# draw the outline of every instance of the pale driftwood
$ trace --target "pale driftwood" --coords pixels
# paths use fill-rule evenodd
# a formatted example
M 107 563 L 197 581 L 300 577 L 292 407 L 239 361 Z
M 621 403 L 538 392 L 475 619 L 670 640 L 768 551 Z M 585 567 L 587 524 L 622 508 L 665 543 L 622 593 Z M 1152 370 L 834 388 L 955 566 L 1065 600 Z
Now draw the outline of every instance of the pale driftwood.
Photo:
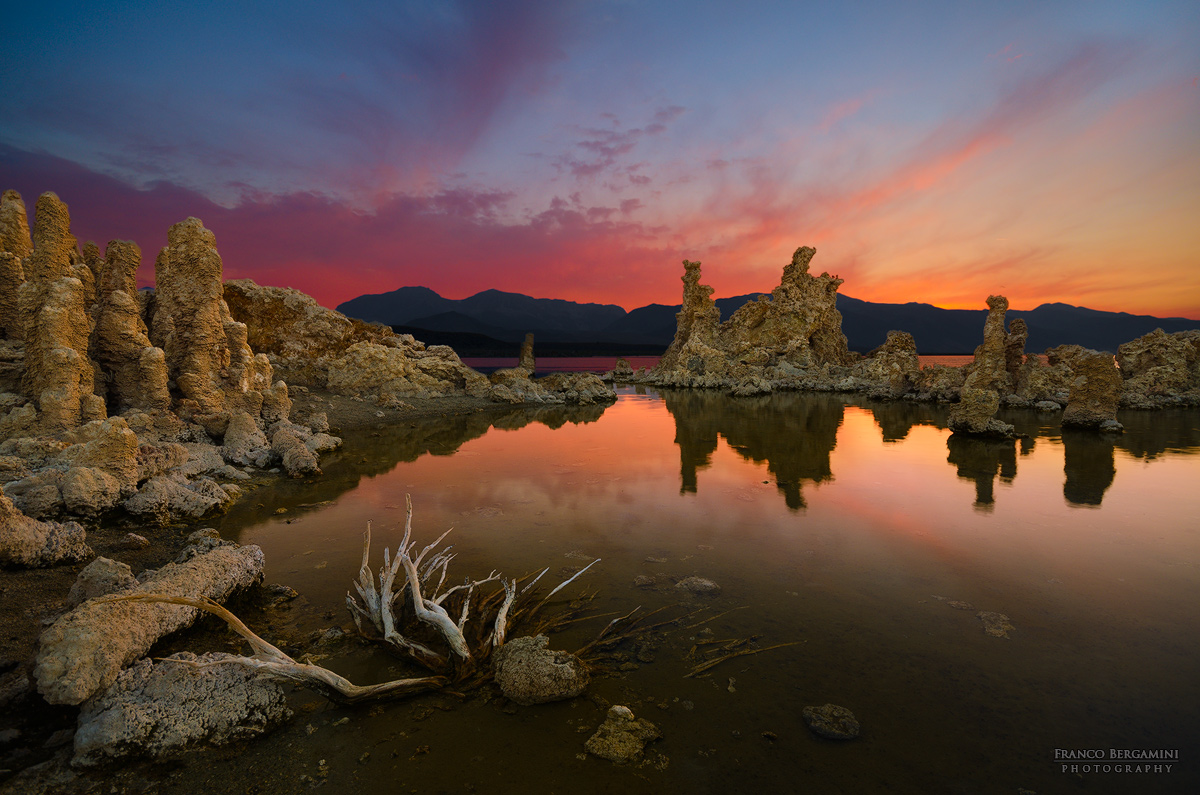
M 217 662 L 199 663 L 192 661 L 169 659 L 165 661 L 201 668 L 223 664 L 238 664 L 268 676 L 292 681 L 311 688 L 336 701 L 349 704 L 370 700 L 385 699 L 440 688 L 448 682 L 445 678 L 436 676 L 395 680 L 374 685 L 360 686 L 321 666 L 298 662 L 253 632 L 231 612 L 213 600 L 153 594 L 131 594 L 102 597 L 98 602 L 131 601 L 186 605 L 218 616 L 249 643 L 254 653 L 252 656 L 233 656 Z
M 549 569 L 544 569 L 518 592 L 518 579 L 507 580 L 494 570 L 487 577 L 466 581 L 442 591 L 448 576 L 448 567 L 455 556 L 450 545 L 436 551 L 451 531 L 446 531 L 415 555 L 412 531 L 412 505 L 410 496 L 406 494 L 406 511 L 403 537 L 393 556 L 388 548 L 383 549 L 384 563 L 378 573 L 378 589 L 369 562 L 371 535 L 370 523 L 364 536 L 363 557 L 358 579 L 353 583 L 359 599 L 349 592 L 345 601 L 361 634 L 369 623 L 384 643 L 411 656 L 420 663 L 435 671 L 457 670 L 456 666 L 473 662 L 475 658 L 503 645 L 513 621 L 530 619 L 548 600 L 600 560 L 593 561 L 557 586 L 524 615 L 517 605 Z M 402 615 L 434 629 L 449 649 L 450 654 L 441 654 L 401 632 Z M 481 646 L 473 652 L 464 632 L 473 608 L 483 626 L 491 625 Z M 472 599 L 480 586 L 495 582 L 500 583 L 500 590 L 478 599 L 472 609 Z M 462 600 L 454 609 L 450 604 L 450 597 Z M 410 620 L 405 631 L 411 634 L 416 627 Z M 397 576 L 402 570 L 403 584 L 396 585 Z M 456 608 L 457 618 L 450 614 Z

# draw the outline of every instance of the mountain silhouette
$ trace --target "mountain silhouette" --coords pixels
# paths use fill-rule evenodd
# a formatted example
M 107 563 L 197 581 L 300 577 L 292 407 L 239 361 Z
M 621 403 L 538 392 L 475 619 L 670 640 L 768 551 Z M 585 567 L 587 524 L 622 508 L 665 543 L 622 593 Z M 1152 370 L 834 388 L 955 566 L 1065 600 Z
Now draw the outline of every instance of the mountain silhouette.
M 426 287 L 405 287 L 386 293 L 360 296 L 338 305 L 337 310 L 350 317 L 393 326 L 430 344 L 452 344 L 461 355 L 491 355 L 523 340 L 526 333 L 534 332 L 539 351 L 572 349 L 611 353 L 625 346 L 642 354 L 656 347 L 664 350 L 674 337 L 679 305 L 650 304 L 627 312 L 620 306 L 531 297 L 521 294 L 489 289 L 464 299 L 447 299 Z M 884 343 L 888 330 L 903 330 L 912 334 L 922 354 L 970 354 L 981 341 L 987 310 L 946 309 L 916 302 L 897 304 L 869 302 L 838 294 L 837 303 L 850 349 L 865 353 Z M 1094 310 L 1062 303 L 1047 303 L 1030 310 L 1008 310 L 1006 319 L 1024 318 L 1030 332 L 1025 350 L 1035 353 L 1062 344 L 1078 344 L 1090 348 L 1115 352 L 1119 345 L 1159 328 L 1169 332 L 1200 328 L 1200 321 Z M 715 300 L 723 320 L 760 293 Z M 489 353 L 474 353 L 486 347 Z

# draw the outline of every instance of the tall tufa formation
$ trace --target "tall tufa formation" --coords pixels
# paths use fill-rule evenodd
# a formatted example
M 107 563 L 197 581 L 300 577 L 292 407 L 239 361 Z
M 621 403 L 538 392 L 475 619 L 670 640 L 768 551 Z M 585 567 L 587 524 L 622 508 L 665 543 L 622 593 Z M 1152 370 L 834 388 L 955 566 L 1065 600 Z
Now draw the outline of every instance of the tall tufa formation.
M 825 273 L 815 278 L 808 271 L 816 249 L 800 246 L 783 272 L 781 283 L 770 295 L 742 306 L 726 322 L 720 323 L 719 312 L 711 297 L 713 289 L 700 283 L 700 262 L 685 261 L 683 304 L 677 316 L 677 335 L 654 372 L 661 384 L 689 386 L 723 386 L 766 377 L 765 368 L 784 366 L 791 374 L 820 367 L 849 365 L 855 358 L 848 350 L 846 338 L 841 330 L 841 316 L 836 307 L 836 293 L 843 280 Z
M 287 399 L 286 386 L 281 383 L 271 387 L 272 368 L 265 354 L 255 355 L 249 346 L 247 326 L 234 320 L 223 297 L 222 262 L 216 249 L 214 235 L 193 217 L 170 227 L 167 247 L 161 250 L 156 262 L 156 289 L 149 340 L 164 350 L 168 373 L 181 395 L 177 408 L 181 417 L 201 423 L 214 436 L 222 436 L 232 413 L 240 411 L 254 417 Z
M 989 311 L 984 328 L 984 341 L 975 349 L 974 360 L 967 368 L 969 372 L 960 391 L 960 400 L 951 412 L 949 424 L 953 432 L 971 435 L 1011 438 L 1015 435 L 1013 426 L 995 419 L 995 415 L 999 408 L 1001 396 L 1013 392 L 1014 380 L 1009 368 L 1011 362 L 1023 355 L 1024 342 L 1021 335 L 1024 323 L 1010 335 L 1005 333 L 1004 322 L 1009 301 L 1003 296 L 988 296 L 987 301 Z M 1018 344 L 1021 350 L 1020 355 L 1015 351 Z
M 24 328 L 20 319 L 17 296 L 19 288 L 25 281 L 23 260 L 29 255 L 32 245 L 24 203 L 17 191 L 7 190 L 0 199 L 0 339 L 24 339 Z
M 147 410 L 165 410 L 171 406 L 164 350 L 150 344 L 147 328 L 141 317 L 137 296 L 136 272 L 141 262 L 141 252 L 137 245 L 128 241 L 109 241 L 104 259 L 97 264 L 97 299 L 94 310 L 95 329 L 92 336 L 90 349 L 93 359 L 108 373 L 106 398 L 110 409 L 116 414 L 132 408 Z
M 82 423 L 106 417 L 104 402 L 94 394 L 94 370 L 88 355 L 89 324 L 85 285 L 74 273 L 77 254 L 75 238 L 70 234 L 68 208 L 52 193 L 45 193 L 37 200 L 32 238 L 33 249 L 26 262 L 26 280 L 18 289 L 18 315 L 24 330 L 25 350 L 24 392 L 33 398 L 40 415 L 42 432 L 51 433 L 76 427 Z

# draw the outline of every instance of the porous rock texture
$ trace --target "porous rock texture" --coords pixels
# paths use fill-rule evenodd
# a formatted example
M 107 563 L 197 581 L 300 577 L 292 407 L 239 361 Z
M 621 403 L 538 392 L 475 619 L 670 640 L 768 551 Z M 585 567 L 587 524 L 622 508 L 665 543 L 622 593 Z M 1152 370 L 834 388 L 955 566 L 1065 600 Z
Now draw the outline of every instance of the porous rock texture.
M 951 411 L 949 425 L 952 431 L 968 435 L 1011 438 L 1016 434 L 1013 426 L 995 419 L 1001 397 L 1013 392 L 1013 379 L 1009 371 L 1009 360 L 1015 360 L 1017 343 L 1023 352 L 1024 339 L 1019 332 L 1011 336 L 1005 333 L 1004 322 L 1008 301 L 1004 296 L 993 295 L 986 298 L 989 309 L 984 328 L 984 340 L 975 350 L 973 362 L 963 367 L 967 374 L 959 393 L 959 402 Z
M 841 330 L 841 316 L 835 306 L 837 289 L 843 281 L 826 273 L 814 278 L 808 270 L 816 249 L 800 246 L 783 272 L 781 283 L 771 293 L 741 307 L 724 324 L 711 297 L 713 289 L 700 283 L 700 262 L 684 261 L 683 302 L 677 317 L 677 334 L 650 377 L 655 383 L 672 386 L 735 388 L 747 381 L 741 390 L 747 394 L 764 391 L 763 383 L 819 371 L 828 379 L 830 367 L 846 367 L 858 358 L 848 351 L 846 339 Z
M 66 513 L 92 518 L 119 506 L 164 521 L 222 507 L 237 491 L 198 477 L 205 474 L 236 479 L 247 476 L 226 463 L 270 468 L 284 457 L 269 444 L 263 431 L 288 419 L 291 407 L 287 384 L 274 378 L 269 358 L 249 347 L 247 327 L 233 318 L 223 298 L 222 266 L 213 235 L 194 217 L 172 227 L 156 263 L 157 289 L 139 292 L 136 279 L 142 253 L 132 242 L 111 240 L 103 256 L 93 242 L 78 250 L 66 206 L 52 193 L 39 197 L 31 236 L 20 195 L 10 190 L 0 200 L 0 329 L 0 458 L 16 460 L 21 466 L 0 466 L 0 483 L 17 508 L 35 519 Z M 317 472 L 316 455 L 337 446 L 336 438 L 294 425 L 303 448 L 290 456 L 292 472 Z M 228 462 L 215 452 L 226 449 Z
M 91 556 L 92 550 L 86 545 L 86 533 L 82 526 L 73 521 L 63 523 L 38 521 L 23 514 L 4 493 L 0 491 L 0 565 L 15 565 L 25 567 L 43 567 L 65 562 L 76 562 Z
M 1116 421 L 1116 412 L 1121 396 L 1123 383 L 1121 374 L 1117 369 L 1112 354 L 1090 351 L 1076 358 L 1073 367 L 1073 378 L 1067 405 L 1062 418 L 1062 425 L 1071 427 L 1102 428 L 1106 430 L 1120 430 L 1120 425 Z
M 1117 362 L 1124 380 L 1121 405 L 1136 408 L 1152 408 L 1174 405 L 1200 405 L 1200 330 L 1183 331 L 1172 334 L 1157 329 L 1151 333 L 1117 347 Z
M 822 706 L 807 706 L 801 711 L 805 722 L 812 731 L 822 737 L 830 739 L 846 740 L 858 737 L 860 732 L 860 724 L 850 710 L 840 706 L 828 703 Z
M 73 608 L 90 599 L 127 589 L 136 585 L 137 581 L 128 565 L 100 555 L 84 567 L 77 577 L 68 594 L 68 607 Z
M 34 674 L 41 694 L 51 704 L 79 704 L 112 684 L 125 666 L 144 655 L 162 637 L 194 622 L 199 612 L 193 608 L 178 605 L 90 600 L 61 617 L 41 635 Z M 263 574 L 263 554 L 260 547 L 227 545 L 217 547 L 180 562 L 170 563 L 154 572 L 142 574 L 138 585 L 129 593 L 151 593 L 171 596 L 208 597 L 221 602 L 231 594 L 261 581 Z
M 585 751 L 618 764 L 624 764 L 637 761 L 643 756 L 644 749 L 647 744 L 662 737 L 661 731 L 652 723 L 644 719 L 637 719 L 628 707 L 621 705 L 614 705 L 609 708 L 605 720 L 593 735 L 585 742 Z
M 505 403 L 574 403 L 611 402 L 615 397 L 610 389 L 592 379 L 573 374 L 568 379 L 532 380 L 534 366 L 532 334 L 526 338 L 517 368 L 500 371 L 490 379 L 463 364 L 450 346 L 428 346 L 409 335 L 398 335 L 384 325 L 360 322 L 318 305 L 313 298 L 294 290 L 260 286 L 249 280 L 236 280 L 225 283 L 225 298 L 234 317 L 247 325 L 249 342 L 255 350 L 268 354 L 273 365 L 293 383 L 371 400 L 381 405 L 398 405 L 405 398 L 424 399 L 465 395 Z
M 183 419 L 199 421 L 212 435 L 222 436 L 231 411 L 242 410 L 257 418 L 263 408 L 263 392 L 272 387 L 272 368 L 265 354 L 255 354 L 248 344 L 247 325 L 234 320 L 223 298 L 222 264 L 213 235 L 197 218 L 189 218 L 170 227 L 167 244 L 156 260 L 156 279 L 151 340 L 164 350 L 168 373 L 181 395 L 175 408 Z
M 8 189 L 0 197 L 0 250 L 12 253 L 18 261 L 28 256 L 33 247 L 27 219 L 26 207 L 18 191 Z
M 78 719 L 72 764 L 77 767 L 90 767 L 129 757 L 161 758 L 198 744 L 220 745 L 250 739 L 263 734 L 292 717 L 283 688 L 276 681 L 237 664 L 220 664 L 233 656 L 216 652 L 197 656 L 183 651 L 156 663 L 144 658 L 121 672 L 112 685 L 83 705 Z
M 921 367 L 914 338 L 910 333 L 892 330 L 888 332 L 885 344 L 869 353 L 863 361 L 856 364 L 854 370 L 855 376 L 880 384 L 872 392 L 872 396 L 887 398 L 899 398 L 918 389 L 922 378 Z
M 168 409 L 171 403 L 165 354 L 162 349 L 151 345 L 138 301 L 135 275 L 141 261 L 141 253 L 136 244 L 125 241 L 111 241 L 107 246 L 98 281 L 94 331 L 91 342 L 91 356 L 108 375 L 106 381 L 108 410 L 117 413 L 132 408 L 154 411 Z
M 75 238 L 71 235 L 68 208 L 51 192 L 38 198 L 32 237 L 33 249 L 26 262 L 25 272 L 26 280 L 18 289 L 18 313 L 24 329 L 25 369 L 23 392 L 32 398 L 40 418 L 40 431 L 52 433 L 76 427 L 81 423 L 106 416 L 104 402 L 94 394 L 94 370 L 88 355 L 89 322 L 84 284 L 74 275 L 73 257 L 77 255 Z
M 544 635 L 511 639 L 494 654 L 494 678 L 504 696 L 521 705 L 533 705 L 572 698 L 583 692 L 590 680 L 586 665 L 576 656 L 564 651 L 553 651 L 547 648 L 549 639 Z

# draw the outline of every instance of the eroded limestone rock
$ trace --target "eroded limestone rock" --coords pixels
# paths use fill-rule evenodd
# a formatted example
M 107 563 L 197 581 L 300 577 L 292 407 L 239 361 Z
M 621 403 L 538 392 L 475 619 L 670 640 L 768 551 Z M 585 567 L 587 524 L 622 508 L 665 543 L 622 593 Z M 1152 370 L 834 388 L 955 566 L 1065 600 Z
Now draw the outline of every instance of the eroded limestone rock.
M 1121 374 L 1117 369 L 1112 354 L 1090 351 L 1076 358 L 1073 367 L 1073 378 L 1067 405 L 1061 422 L 1065 426 L 1096 428 L 1107 422 L 1115 422 L 1123 384 Z M 1112 430 L 1119 430 L 1119 426 L 1115 428 L 1107 427 Z
M 886 341 L 883 345 L 868 354 L 864 360 L 854 366 L 854 372 L 858 376 L 880 384 L 880 388 L 876 391 L 880 397 L 898 398 L 919 388 L 922 378 L 920 362 L 914 338 L 907 332 L 893 330 L 888 332 Z
M 19 315 L 24 328 L 25 354 L 24 392 L 34 398 L 43 432 L 52 433 L 76 427 L 80 424 L 106 415 L 103 401 L 94 394 L 94 370 L 88 355 L 89 322 L 84 284 L 73 275 L 72 259 L 76 252 L 76 240 L 71 234 L 68 208 L 52 193 L 45 193 L 37 201 L 32 239 L 33 250 L 28 257 L 24 282 L 18 290 Z
M 126 241 L 110 241 L 100 269 L 95 316 L 95 328 L 91 340 L 91 356 L 107 373 L 107 402 L 114 412 L 135 408 L 151 411 L 168 409 L 170 405 L 166 359 L 163 350 L 150 344 L 147 328 L 141 317 L 137 296 L 136 273 L 141 261 L 141 253 L 136 244 Z
M 850 710 L 834 704 L 826 704 L 822 706 L 807 706 L 803 709 L 802 714 L 806 724 L 815 734 L 829 739 L 846 740 L 853 739 L 859 736 L 860 730 L 860 724 Z
M 564 651 L 553 651 L 547 648 L 549 640 L 544 634 L 532 637 L 520 637 L 508 641 L 494 654 L 494 678 L 505 697 L 521 705 L 531 705 L 561 700 L 577 696 L 587 687 L 590 677 L 583 662 L 574 655 Z
M 649 743 L 662 737 L 661 731 L 652 723 L 644 719 L 637 719 L 627 706 L 615 705 L 609 708 L 605 721 L 585 743 L 585 750 L 589 753 L 619 764 L 634 762 L 642 758 L 645 746 Z
M 92 550 L 86 545 L 86 534 L 82 526 L 72 521 L 64 523 L 39 521 L 23 514 L 6 494 L 0 491 L 0 565 L 13 565 L 25 567 L 44 567 L 66 562 L 76 562 L 91 556 Z
M 137 581 L 128 565 L 105 557 L 97 557 L 80 572 L 70 590 L 67 601 L 70 608 L 76 607 L 87 600 L 130 588 L 136 585 Z
M 18 191 L 6 189 L 0 198 L 0 251 L 12 253 L 19 262 L 28 256 L 33 248 L 24 201 Z
M 112 684 L 123 667 L 144 655 L 161 637 L 193 623 L 199 613 L 193 608 L 178 605 L 87 601 L 59 619 L 41 635 L 35 671 L 39 691 L 51 704 L 79 704 Z M 198 598 L 204 596 L 221 602 L 234 592 L 261 581 L 263 572 L 263 552 L 258 546 L 230 546 L 217 547 L 181 563 L 172 563 L 144 577 L 130 593 L 150 593 Z
M 676 337 L 653 372 L 654 381 L 665 385 L 733 387 L 749 378 L 767 377 L 769 368 L 797 375 L 814 368 L 849 365 L 857 358 L 849 353 L 836 306 L 836 290 L 843 281 L 826 273 L 814 278 L 808 270 L 816 249 L 801 246 L 784 269 L 780 285 L 767 296 L 741 306 L 724 324 L 711 297 L 712 288 L 700 283 L 700 262 L 685 261 L 683 301 L 677 320 Z
M 1124 379 L 1122 404 L 1132 407 L 1147 408 L 1170 404 L 1169 398 L 1184 396 L 1191 397 L 1186 402 L 1192 406 L 1200 402 L 1200 331 L 1192 330 L 1167 334 L 1159 328 L 1149 334 L 1119 346 L 1116 360 Z
M 1013 392 L 1013 383 L 1009 371 L 1009 357 L 1019 344 L 1023 352 L 1024 340 L 1019 334 L 1013 334 L 1012 344 L 1004 329 L 1004 321 L 1009 302 L 1005 297 L 993 295 L 987 298 L 989 310 L 984 329 L 984 340 L 975 350 L 973 362 L 963 368 L 967 374 L 959 393 L 959 403 L 950 411 L 949 426 L 955 433 L 1004 438 L 1011 438 L 1016 434 L 1013 426 L 995 419 L 1001 397 Z
M 165 353 L 168 373 L 182 396 L 175 407 L 185 420 L 193 418 L 216 436 L 222 435 L 232 411 L 245 411 L 253 417 L 259 416 L 262 408 L 262 391 L 272 386 L 272 369 L 266 355 L 254 353 L 248 343 L 248 327 L 234 320 L 223 297 L 222 264 L 213 235 L 199 219 L 190 218 L 169 228 L 168 245 L 157 257 L 153 321 L 150 328 L 150 340 Z
M 198 657 L 185 651 L 155 663 L 146 658 L 120 673 L 113 684 L 82 707 L 74 740 L 73 766 L 89 767 L 128 757 L 160 758 L 198 744 L 221 745 L 255 738 L 292 717 L 283 688 L 272 678 L 260 676 L 240 664 L 219 664 L 234 655 L 213 652 Z

